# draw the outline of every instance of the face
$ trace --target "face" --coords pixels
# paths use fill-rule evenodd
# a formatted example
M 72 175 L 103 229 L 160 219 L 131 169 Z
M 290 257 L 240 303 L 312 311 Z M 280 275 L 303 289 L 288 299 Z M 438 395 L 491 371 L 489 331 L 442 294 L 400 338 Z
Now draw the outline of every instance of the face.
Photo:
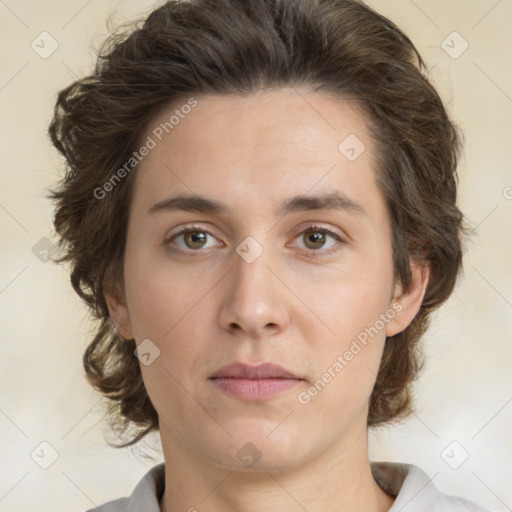
M 142 355 L 141 369 L 147 391 L 158 413 L 163 447 L 229 469 L 238 468 L 279 469 L 294 468 L 330 450 L 342 454 L 366 442 L 366 421 L 369 401 L 386 338 L 406 328 L 418 310 L 425 286 L 417 286 L 415 294 L 406 294 L 393 279 L 391 230 L 383 196 L 375 182 L 375 148 L 363 116 L 351 102 L 306 91 L 284 89 L 247 96 L 202 96 L 161 140 L 156 136 L 177 108 L 163 110 L 152 122 L 142 140 L 156 141 L 139 166 L 129 220 L 124 269 L 124 297 L 107 296 L 111 313 L 122 336 L 135 339 Z M 251 367 L 271 362 L 289 373 L 230 373 L 220 369 L 235 362 Z M 175 201 L 178 196 L 191 196 L 189 200 Z

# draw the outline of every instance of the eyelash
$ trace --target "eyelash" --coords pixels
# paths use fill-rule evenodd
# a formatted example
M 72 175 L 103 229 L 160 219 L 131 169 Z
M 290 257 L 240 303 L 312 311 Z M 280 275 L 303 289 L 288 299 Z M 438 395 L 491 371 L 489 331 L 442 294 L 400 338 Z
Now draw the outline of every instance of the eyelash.
M 183 229 L 165 240 L 164 244 L 170 252 L 181 255 L 184 254 L 193 258 L 199 257 L 203 256 L 204 251 L 200 249 L 195 250 L 191 249 L 185 250 L 172 247 L 171 242 L 180 236 L 181 236 L 190 232 L 199 232 L 204 233 L 215 238 L 209 231 L 198 225 L 194 225 Z M 332 237 L 338 242 L 342 244 L 345 243 L 339 235 L 328 229 L 318 225 L 311 224 L 301 231 L 295 238 L 309 231 L 316 233 L 321 233 Z M 311 258 L 326 257 L 333 254 L 339 250 L 338 244 L 335 244 L 335 247 L 324 251 L 320 254 L 310 254 L 313 253 L 320 253 L 320 250 L 306 250 L 304 257 Z

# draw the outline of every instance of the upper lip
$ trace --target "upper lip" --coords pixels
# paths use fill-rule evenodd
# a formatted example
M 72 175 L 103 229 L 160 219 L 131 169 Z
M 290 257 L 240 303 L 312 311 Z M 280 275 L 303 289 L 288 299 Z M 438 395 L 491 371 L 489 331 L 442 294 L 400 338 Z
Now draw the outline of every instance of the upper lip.
M 281 378 L 298 379 L 301 378 L 286 369 L 276 364 L 270 363 L 265 363 L 255 366 L 251 366 L 240 363 L 235 363 L 222 367 L 209 377 L 210 379 L 223 377 L 228 378 L 263 379 L 268 378 Z

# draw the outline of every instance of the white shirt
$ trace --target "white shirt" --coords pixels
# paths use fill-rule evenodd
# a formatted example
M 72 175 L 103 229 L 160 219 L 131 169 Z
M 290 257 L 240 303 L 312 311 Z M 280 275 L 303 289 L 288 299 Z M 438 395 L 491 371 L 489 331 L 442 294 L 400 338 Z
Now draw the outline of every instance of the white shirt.
M 463 498 L 445 494 L 436 489 L 431 480 L 421 469 L 413 465 L 407 464 L 384 462 L 371 462 L 372 474 L 379 485 L 386 493 L 397 498 L 388 512 L 489 512 L 477 505 Z M 86 512 L 160 512 L 159 501 L 163 494 L 165 485 L 165 465 L 162 463 L 152 468 L 139 482 L 130 497 L 122 498 L 109 502 L 96 509 L 91 509 Z

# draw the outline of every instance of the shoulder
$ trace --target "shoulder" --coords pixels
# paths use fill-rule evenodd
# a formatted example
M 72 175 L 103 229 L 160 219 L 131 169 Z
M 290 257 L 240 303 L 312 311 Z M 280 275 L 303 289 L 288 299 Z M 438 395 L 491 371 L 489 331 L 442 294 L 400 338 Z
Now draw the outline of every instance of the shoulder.
M 108 502 L 94 509 L 90 509 L 85 512 L 138 512 L 143 509 L 146 512 L 160 512 L 159 501 L 163 493 L 165 484 L 165 465 L 162 463 L 150 469 L 139 482 L 133 491 L 130 497 L 125 497 Z
M 464 498 L 443 493 L 437 489 L 433 481 L 435 476 L 431 478 L 418 467 L 410 464 L 405 464 L 385 462 L 371 462 L 373 476 L 381 488 L 391 495 L 396 496 L 395 502 L 388 512 L 430 512 L 434 510 L 438 512 L 490 512 L 480 506 Z
M 389 494 L 397 497 L 389 512 L 431 512 L 435 510 L 439 512 L 490 512 L 474 503 L 463 498 L 443 493 L 436 488 L 433 482 L 434 477 L 429 478 L 427 474 L 415 465 L 385 462 L 372 462 L 371 467 L 373 476 L 381 488 Z M 104 504 L 86 512 L 137 512 L 141 510 L 148 512 L 159 512 L 159 500 L 163 493 L 165 482 L 165 464 L 159 464 L 151 469 L 138 483 L 130 497 L 121 498 Z
M 126 512 L 129 501 L 129 498 L 126 497 L 118 499 L 105 503 L 98 507 L 93 509 L 89 509 L 85 512 Z

